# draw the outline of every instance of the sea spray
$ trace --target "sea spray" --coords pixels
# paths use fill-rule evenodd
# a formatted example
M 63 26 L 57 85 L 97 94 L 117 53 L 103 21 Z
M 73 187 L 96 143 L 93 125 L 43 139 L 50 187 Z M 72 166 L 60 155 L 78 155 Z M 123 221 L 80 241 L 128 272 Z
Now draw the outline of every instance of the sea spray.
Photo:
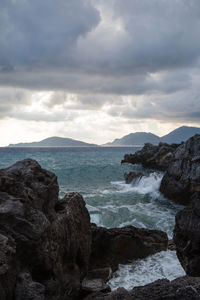
M 139 259 L 131 264 L 124 265 L 120 265 L 118 270 L 114 273 L 112 278 L 109 283 L 112 289 L 122 286 L 127 289 L 130 289 L 136 286 L 143 285 L 147 284 L 161 278 L 168 278 L 170 281 L 178 277 L 186 275 L 179 262 L 177 260 L 175 251 L 167 251 L 163 251 L 150 256 L 144 259 Z
M 157 172 L 152 172 L 154 173 L 150 173 L 148 176 L 144 176 L 135 180 L 134 179 L 134 183 L 127 184 L 123 181 L 110 182 L 112 184 L 119 187 L 119 188 L 118 192 L 123 193 L 133 192 L 141 194 L 151 194 L 151 196 L 155 198 L 160 196 L 159 189 L 160 185 L 163 175 L 163 173 Z

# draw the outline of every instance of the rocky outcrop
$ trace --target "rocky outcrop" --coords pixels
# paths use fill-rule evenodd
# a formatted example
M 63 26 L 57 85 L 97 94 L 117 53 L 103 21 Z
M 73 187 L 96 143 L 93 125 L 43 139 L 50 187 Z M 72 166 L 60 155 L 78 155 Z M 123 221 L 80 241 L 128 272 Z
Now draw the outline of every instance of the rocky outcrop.
M 195 300 L 200 300 L 200 278 L 197 278 L 185 276 L 180 278 L 170 281 L 166 279 L 161 279 L 147 285 L 133 288 L 131 291 L 128 291 L 123 288 L 119 288 L 111 293 L 106 294 L 100 293 L 96 293 L 87 297 L 85 300 L 137 300 Z
M 31 159 L 26 159 L 8 168 L 0 170 L 0 290 L 1 300 L 59 300 L 80 299 L 94 292 L 109 292 L 110 288 L 106 283 L 109 279 L 112 272 L 111 268 L 115 271 L 119 263 L 126 263 L 133 259 L 142 258 L 161 250 L 166 250 L 168 242 L 167 235 L 163 232 L 155 230 L 140 229 L 130 226 L 119 228 L 107 229 L 90 224 L 90 217 L 82 197 L 77 193 L 70 193 L 62 199 L 57 198 L 59 189 L 56 175 L 45 170 L 35 161 Z
M 133 183 L 133 184 L 140 180 L 144 175 L 145 174 L 143 174 L 139 172 L 140 173 L 134 172 L 130 172 L 127 174 L 125 174 L 125 180 L 127 184 Z
M 176 216 L 176 220 L 174 232 L 174 241 L 176 245 L 177 255 L 181 264 L 188 275 L 193 276 L 200 276 L 200 192 L 193 194 L 191 205 L 178 212 Z
M 190 204 L 190 199 L 193 193 L 200 191 L 200 135 L 195 135 L 186 142 L 181 144 L 175 151 L 173 160 L 169 165 L 165 174 L 161 182 L 160 190 L 166 197 L 182 204 Z
M 87 272 L 89 261 L 91 246 L 91 236 L 90 218 L 83 199 L 79 194 L 73 193 L 66 195 L 62 200 L 58 200 L 58 187 L 56 175 L 41 168 L 35 160 L 27 159 L 19 162 L 8 168 L 0 170 L 0 284 L 1 300 L 19 299 L 24 300 L 34 299 L 40 300 L 47 299 L 51 300 L 62 299 L 73 299 L 79 294 L 80 284 Z
M 174 156 L 174 152 L 177 148 L 179 145 L 175 144 L 169 145 L 165 143 L 160 143 L 156 146 L 149 143 L 146 143 L 142 149 L 138 151 L 134 154 L 126 154 L 123 159 L 122 162 L 123 163 L 142 164 L 144 167 L 153 169 L 158 170 L 165 171 L 168 167 L 169 163 L 173 160 Z
M 132 226 L 128 226 L 121 228 L 114 228 L 108 229 L 101 227 L 97 227 L 94 223 L 92 226 L 92 250 L 90 260 L 90 268 L 94 268 L 111 267 L 113 271 L 117 269 L 118 264 L 125 264 L 129 262 L 139 258 L 143 258 L 151 254 L 167 249 L 168 243 L 168 239 L 166 233 L 158 230 L 150 230 L 141 228 L 137 228 Z

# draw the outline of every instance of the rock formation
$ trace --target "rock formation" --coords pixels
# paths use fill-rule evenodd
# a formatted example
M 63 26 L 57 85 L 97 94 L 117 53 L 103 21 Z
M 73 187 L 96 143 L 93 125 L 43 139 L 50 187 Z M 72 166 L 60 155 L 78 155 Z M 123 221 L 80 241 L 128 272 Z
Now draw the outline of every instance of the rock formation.
M 160 191 L 167 197 L 182 204 L 190 204 L 190 199 L 193 193 L 200 191 L 200 135 L 195 135 L 187 141 L 179 146 L 174 153 L 174 158 L 169 165 L 165 174 L 161 182 Z
M 19 162 L 8 168 L 0 170 L 0 276 L 1 300 L 19 299 L 21 300 L 38 299 L 72 299 L 78 295 L 82 278 L 86 275 L 89 261 L 91 245 L 91 237 L 90 218 L 83 199 L 79 194 L 75 193 L 70 194 L 60 201 L 58 201 L 58 186 L 56 176 L 52 173 L 42 169 L 38 163 L 30 159 Z
M 33 159 L 26 159 L 0 171 L 0 300 L 58 300 L 81 299 L 94 292 L 109 292 L 110 288 L 106 283 L 110 277 L 111 267 L 114 271 L 119 263 L 125 263 L 131 260 L 149 255 L 167 248 L 167 237 L 165 233 L 156 230 L 138 229 L 131 226 L 120 228 L 107 229 L 90 224 L 90 217 L 82 197 L 77 193 L 70 193 L 62 199 L 57 198 L 59 189 L 56 175 L 44 169 Z
M 128 162 L 129 163 L 136 164 L 141 163 L 144 167 L 159 170 L 166 171 L 161 182 L 160 191 L 168 198 L 181 204 L 190 204 L 190 198 L 194 192 L 200 191 L 200 135 L 197 134 L 188 140 L 180 145 L 174 144 L 170 145 L 163 143 L 161 143 L 157 146 L 147 143 L 142 149 L 138 151 L 134 154 L 125 155 L 122 163 Z M 127 182 L 131 181 L 131 175 L 128 174 L 127 178 Z
M 142 149 L 138 151 L 134 154 L 126 154 L 123 159 L 122 162 L 123 163 L 142 164 L 144 167 L 164 171 L 168 168 L 169 163 L 173 160 L 174 155 L 174 151 L 177 149 L 178 145 L 176 144 L 169 145 L 165 143 L 160 143 L 156 146 L 149 143 L 146 143 Z
M 193 276 L 200 276 L 200 192 L 193 194 L 191 205 L 178 212 L 176 216 L 176 222 L 174 232 L 174 241 L 176 245 L 177 255 L 179 259 L 181 264 L 185 270 L 188 275 Z
M 137 228 L 132 226 L 128 226 L 121 228 L 113 228 L 109 229 L 96 226 L 94 223 L 92 226 L 92 250 L 90 260 L 90 267 L 97 268 L 107 267 L 111 267 L 114 272 L 117 268 L 119 264 L 125 264 L 129 262 L 139 258 L 143 258 L 149 255 L 163 250 L 167 250 L 168 242 L 167 234 L 161 231 L 157 230 L 150 230 L 142 228 Z

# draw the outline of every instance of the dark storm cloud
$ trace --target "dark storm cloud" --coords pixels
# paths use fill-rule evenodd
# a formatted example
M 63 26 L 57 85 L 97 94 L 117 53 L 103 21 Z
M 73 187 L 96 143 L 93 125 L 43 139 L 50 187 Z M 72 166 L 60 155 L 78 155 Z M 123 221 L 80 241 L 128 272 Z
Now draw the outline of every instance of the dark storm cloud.
M 144 0 L 123 0 L 125 1 L 116 0 L 114 6 L 116 16 L 122 19 L 126 30 L 129 36 L 129 43 L 124 47 L 128 58 L 132 63 L 129 67 L 142 68 L 154 71 L 162 69 L 176 68 L 180 66 L 184 66 L 192 64 L 199 58 L 200 48 L 200 42 L 198 38 L 200 25 L 200 2 L 196 0 L 186 1 L 188 0 L 150 0 L 152 1 Z
M 29 68 L 44 68 L 65 63 L 70 65 L 70 58 L 71 52 L 75 46 L 78 37 L 84 35 L 97 25 L 100 19 L 98 11 L 90 5 L 89 1 L 71 0 L 42 0 L 36 0 L 32 1 L 24 0 L 1 0 L 0 23 L 0 65 L 3 72 L 12 70 L 19 67 L 26 67 L 31 71 Z
M 151 72 L 155 72 L 165 69 L 181 67 L 193 64 L 199 58 L 200 48 L 199 32 L 200 24 L 200 1 L 189 1 L 179 0 L 175 1 L 157 0 L 117 0 L 113 1 L 61 0 L 56 1 L 50 0 L 39 1 L 17 0 L 1 0 L 0 25 L 0 61 L 2 73 L 16 71 L 22 76 L 21 81 L 17 79 L 16 84 L 27 84 L 23 70 L 30 72 L 34 69 L 38 74 L 38 82 L 40 77 L 44 80 L 43 76 L 48 79 L 47 73 L 52 75 L 52 84 L 57 85 L 57 75 L 56 70 L 69 74 L 76 70 L 76 77 L 97 74 L 102 80 L 102 76 L 117 78 L 118 76 L 142 74 L 144 76 Z M 110 23 L 120 21 L 124 33 L 113 32 L 115 26 L 111 29 L 103 29 L 90 34 L 100 24 L 100 7 L 111 12 Z M 11 83 L 16 81 L 11 75 Z M 65 87 L 64 79 L 60 86 Z M 83 39 L 78 43 L 79 38 Z M 87 87 L 87 81 L 84 86 Z
M 0 85 L 8 88 L 13 87 L 34 90 L 49 90 L 54 92 L 50 98 L 43 104 L 50 110 L 50 114 L 17 114 L 17 108 L 27 106 L 32 100 L 26 96 L 20 100 L 0 100 L 1 117 L 10 114 L 18 118 L 51 120 L 56 121 L 61 118 L 65 115 L 56 111 L 57 107 L 63 107 L 63 110 L 98 110 L 110 105 L 107 110 L 110 115 L 126 118 L 146 118 L 170 120 L 177 118 L 193 121 L 198 119 L 199 114 L 200 46 L 199 34 L 200 30 L 200 0 L 114 0 L 110 1 L 104 0 L 36 0 L 32 1 L 24 0 L 0 0 Z M 123 99 L 124 94 L 134 97 L 144 96 L 136 102 Z M 73 99 L 69 97 L 69 92 L 78 95 Z M 0 99 L 6 99 L 1 94 L 0 89 Z M 53 116 L 54 109 L 58 117 Z

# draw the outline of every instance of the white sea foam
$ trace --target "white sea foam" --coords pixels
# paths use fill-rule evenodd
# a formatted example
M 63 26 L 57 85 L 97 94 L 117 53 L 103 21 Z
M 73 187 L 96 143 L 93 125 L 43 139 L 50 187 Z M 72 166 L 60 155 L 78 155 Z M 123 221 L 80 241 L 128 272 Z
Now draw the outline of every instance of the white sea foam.
M 113 274 L 113 278 L 109 282 L 112 289 L 116 289 L 117 287 L 121 286 L 127 289 L 130 289 L 136 286 L 143 285 L 147 284 L 161 278 L 168 278 L 170 281 L 178 277 L 186 275 L 178 260 L 175 251 L 163 251 L 155 254 L 144 259 L 140 259 L 136 261 L 131 264 L 125 265 L 120 265 L 118 270 Z
M 122 193 L 135 192 L 141 194 L 151 194 L 152 197 L 155 198 L 159 197 L 160 195 L 159 189 L 160 185 L 163 175 L 162 173 L 154 172 L 148 176 L 144 176 L 133 183 L 127 184 L 123 181 L 118 181 L 112 182 L 110 183 L 117 187 L 117 192 Z

